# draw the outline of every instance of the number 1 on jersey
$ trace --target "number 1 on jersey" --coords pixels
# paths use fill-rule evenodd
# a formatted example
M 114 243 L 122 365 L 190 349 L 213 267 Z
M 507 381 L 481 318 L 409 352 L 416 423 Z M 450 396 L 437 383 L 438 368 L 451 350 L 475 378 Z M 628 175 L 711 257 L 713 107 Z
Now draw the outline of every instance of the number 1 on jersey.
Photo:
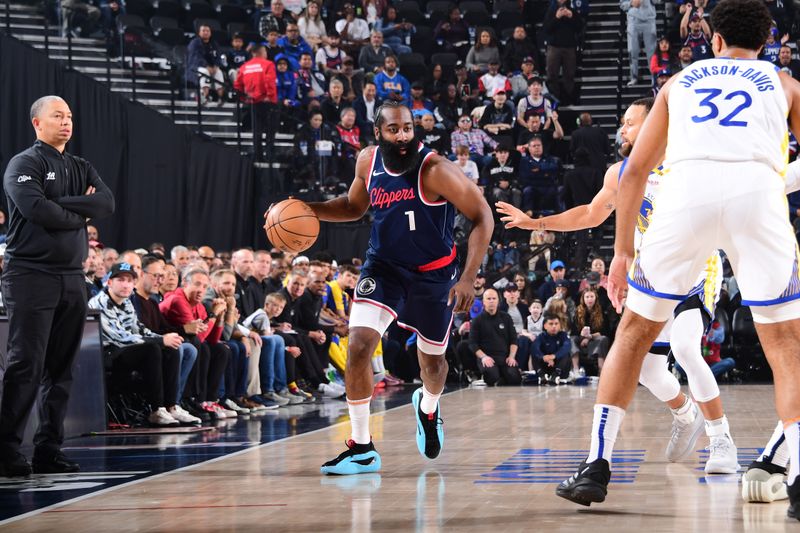
M 413 210 L 410 210 L 403 213 L 408 217 L 409 226 L 409 230 L 411 231 L 415 231 L 416 229 L 415 219 L 415 215 Z

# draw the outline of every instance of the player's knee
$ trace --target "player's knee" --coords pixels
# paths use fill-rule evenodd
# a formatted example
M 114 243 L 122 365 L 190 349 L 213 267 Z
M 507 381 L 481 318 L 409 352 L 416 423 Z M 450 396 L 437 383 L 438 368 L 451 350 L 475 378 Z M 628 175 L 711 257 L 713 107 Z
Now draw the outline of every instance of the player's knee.
M 431 374 L 439 375 L 448 373 L 448 364 L 444 356 L 439 356 L 425 355 L 421 363 L 425 366 L 426 373 Z
M 356 361 L 365 361 L 369 362 L 376 347 L 379 341 L 380 337 L 374 339 L 372 335 L 367 335 L 363 333 L 356 333 L 354 330 L 354 334 L 351 334 L 348 340 L 348 360 L 352 359 Z M 378 336 L 376 332 L 374 336 Z

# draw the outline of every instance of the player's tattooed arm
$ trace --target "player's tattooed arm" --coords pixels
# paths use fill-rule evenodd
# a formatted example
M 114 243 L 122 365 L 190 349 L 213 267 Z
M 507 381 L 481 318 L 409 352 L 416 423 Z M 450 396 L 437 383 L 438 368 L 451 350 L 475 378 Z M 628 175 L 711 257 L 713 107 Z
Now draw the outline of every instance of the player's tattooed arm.
M 378 147 L 370 147 L 361 151 L 356 164 L 355 176 L 347 195 L 338 197 L 324 202 L 312 202 L 308 204 L 314 211 L 318 218 L 323 221 L 338 222 L 357 221 L 365 215 L 369 207 L 369 196 L 367 185 L 371 170 L 373 153 Z

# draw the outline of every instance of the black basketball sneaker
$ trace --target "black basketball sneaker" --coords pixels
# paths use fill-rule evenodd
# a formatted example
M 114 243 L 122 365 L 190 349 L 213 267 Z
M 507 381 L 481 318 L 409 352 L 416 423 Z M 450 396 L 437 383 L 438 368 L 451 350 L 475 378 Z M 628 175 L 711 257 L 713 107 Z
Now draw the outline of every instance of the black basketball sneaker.
M 560 483 L 556 490 L 557 495 L 578 504 L 586 506 L 604 501 L 607 493 L 607 488 L 610 478 L 610 470 L 608 461 L 602 458 L 589 463 L 582 462 L 576 473 Z
M 381 459 L 372 442 L 368 444 L 357 444 L 351 439 L 346 442 L 347 450 L 334 459 L 325 463 L 321 468 L 321 473 L 332 475 L 349 475 L 371 473 L 377 472 L 381 467 Z
M 787 513 L 787 517 L 800 520 L 800 483 L 795 479 L 795 483 L 787 486 L 787 491 L 790 504 Z

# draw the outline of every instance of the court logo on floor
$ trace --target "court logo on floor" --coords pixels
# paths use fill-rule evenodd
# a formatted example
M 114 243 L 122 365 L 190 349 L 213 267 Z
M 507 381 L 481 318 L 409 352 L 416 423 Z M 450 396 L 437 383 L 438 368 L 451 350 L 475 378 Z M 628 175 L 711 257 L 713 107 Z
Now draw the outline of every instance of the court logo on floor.
M 558 483 L 572 475 L 588 454 L 588 450 L 523 449 L 522 449 L 507 460 L 493 468 L 490 472 L 482 474 L 474 483 L 481 484 L 498 483 L 503 484 L 512 483 L 547 484 Z M 611 483 L 633 483 L 645 456 L 645 450 L 623 450 L 614 450 L 611 468 L 612 470 Z

